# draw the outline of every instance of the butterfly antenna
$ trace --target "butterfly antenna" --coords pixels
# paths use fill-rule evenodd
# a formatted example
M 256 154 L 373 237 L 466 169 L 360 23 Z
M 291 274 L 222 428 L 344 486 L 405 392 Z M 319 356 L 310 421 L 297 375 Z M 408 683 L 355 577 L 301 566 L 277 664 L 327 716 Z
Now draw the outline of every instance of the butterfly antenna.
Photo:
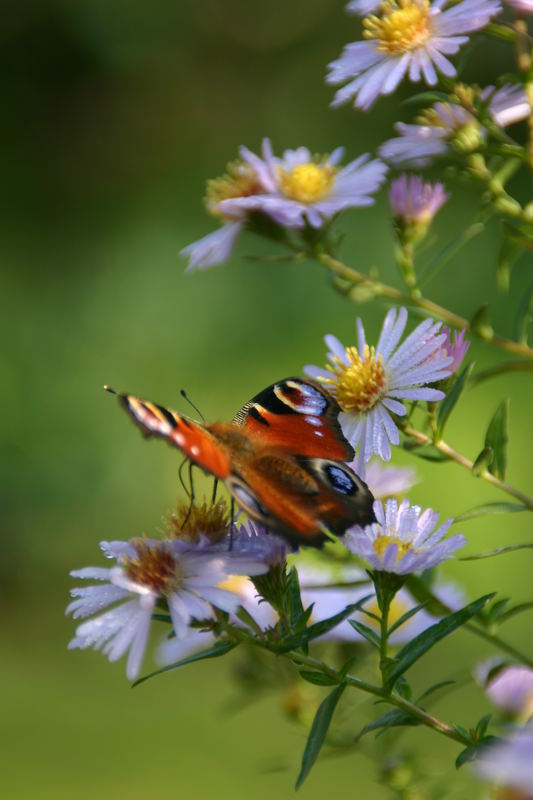
M 181 389 L 180 392 L 181 396 L 186 400 L 197 413 L 200 417 L 205 424 L 206 420 L 204 416 L 197 406 L 193 403 L 186 393 L 185 389 Z
M 190 495 L 190 491 L 187 487 L 184 480 L 183 475 L 183 469 L 188 461 L 186 457 L 181 463 L 178 472 L 178 477 L 181 485 L 188 498 Z
M 108 385 L 106 383 L 103 387 L 105 391 L 117 396 L 118 392 Z
M 182 524 L 181 529 L 183 530 L 187 524 L 191 515 L 195 497 L 194 492 L 192 473 L 194 464 L 191 462 L 189 462 L 189 474 L 190 494 L 190 498 L 189 507 L 185 518 Z

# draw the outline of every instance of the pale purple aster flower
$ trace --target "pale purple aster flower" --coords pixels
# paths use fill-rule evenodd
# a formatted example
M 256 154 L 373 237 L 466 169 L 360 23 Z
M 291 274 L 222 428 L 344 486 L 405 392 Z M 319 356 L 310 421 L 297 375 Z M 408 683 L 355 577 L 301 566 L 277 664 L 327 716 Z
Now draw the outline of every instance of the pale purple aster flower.
M 221 554 L 211 553 L 204 547 L 173 540 L 136 539 L 129 542 L 102 542 L 101 547 L 106 556 L 117 559 L 117 565 L 109 569 L 91 567 L 71 572 L 73 577 L 103 581 L 101 584 L 75 588 L 70 592 L 74 599 L 65 610 L 76 618 L 98 614 L 77 627 L 75 636 L 68 645 L 69 649 L 94 647 L 101 650 L 113 662 L 129 651 L 126 671 L 128 679 L 134 679 L 138 674 L 146 646 L 152 614 L 159 598 L 166 601 L 177 637 L 187 636 L 191 619 L 207 619 L 213 616 L 213 606 L 229 612 L 235 610 L 240 602 L 237 595 L 220 587 L 221 582 L 242 569 L 246 574 L 255 575 L 264 573 L 268 569 L 263 562 L 239 556 L 229 558 Z M 102 611 L 118 601 L 125 601 L 106 611 Z
M 483 140 L 486 132 L 480 126 L 473 114 L 458 104 L 439 102 L 419 116 L 417 124 L 395 123 L 395 129 L 400 135 L 387 141 L 379 147 L 379 153 L 382 158 L 393 164 L 407 164 L 418 167 L 428 166 L 433 158 L 448 154 L 456 147 L 466 152 L 476 149 Z
M 194 242 L 181 250 L 180 255 L 188 259 L 187 272 L 196 269 L 203 269 L 223 263 L 229 259 L 233 250 L 237 237 L 244 227 L 244 221 L 236 220 L 226 222 L 217 230 Z
M 410 504 L 408 500 L 403 500 L 399 506 L 395 499 L 389 499 L 384 506 L 380 500 L 375 501 L 373 507 L 377 522 L 364 527 L 354 526 L 348 530 L 342 540 L 349 550 L 367 561 L 377 570 L 404 575 L 409 573 L 422 571 L 432 567 L 451 556 L 454 551 L 466 544 L 466 539 L 459 533 L 444 539 L 453 522 L 451 518 L 434 531 L 439 515 L 431 509 L 426 509 L 423 513 L 420 506 Z
M 381 5 L 381 0 L 351 0 L 346 6 L 346 10 L 350 13 L 356 14 L 362 17 L 376 13 L 379 9 Z
M 337 213 L 349 208 L 369 206 L 374 203 L 373 195 L 384 181 L 387 168 L 379 159 L 371 160 L 368 154 L 361 156 L 343 167 L 339 166 L 345 149 L 338 147 L 329 157 L 315 158 L 307 147 L 300 147 L 295 150 L 286 150 L 281 158 L 274 156 L 269 139 L 264 139 L 262 145 L 262 158 L 242 146 L 240 156 L 255 173 L 264 189 L 264 193 L 256 193 L 247 197 L 237 197 L 221 201 L 219 207 L 221 212 L 228 215 L 258 211 L 265 214 L 281 225 L 291 228 L 301 228 L 307 224 L 315 228 L 320 228 Z
M 476 671 L 476 676 L 485 689 L 488 696 L 493 703 L 509 714 L 526 718 L 530 717 L 533 712 L 533 670 L 521 665 L 504 664 L 498 669 L 498 664 L 492 660 L 485 664 L 479 665 Z
M 433 183 L 423 180 L 419 175 L 411 175 L 403 174 L 391 183 L 389 190 L 389 201 L 393 218 L 403 225 L 427 227 L 431 222 L 438 211 L 449 197 L 445 190 L 444 185 L 440 182 Z
M 502 789 L 511 789 L 515 790 L 508 800 L 533 800 L 533 726 L 529 725 L 508 738 L 482 750 L 474 765 L 474 770 L 481 779 L 495 784 Z
M 265 527 L 256 522 L 249 520 L 245 524 L 234 526 L 233 532 L 227 535 L 223 541 L 211 547 L 211 551 L 223 553 L 230 563 L 232 558 L 242 559 L 248 558 L 255 562 L 262 562 L 269 568 L 283 562 L 288 554 L 293 550 L 285 540 Z M 243 574 L 241 569 L 238 574 Z
M 403 495 L 418 482 L 418 478 L 414 469 L 409 467 L 400 467 L 384 466 L 380 460 L 376 459 L 371 461 L 367 465 L 356 459 L 350 466 L 369 487 L 375 499 L 386 499 L 393 496 Z
M 363 570 L 345 568 L 338 573 L 303 563 L 297 563 L 303 606 L 307 607 L 313 603 L 313 608 L 310 623 L 318 622 L 340 613 L 349 605 L 368 597 L 364 605 L 366 610 L 379 616 L 379 609 L 374 587 Z M 393 633 L 389 640 L 392 645 L 399 645 L 411 640 L 436 622 L 437 618 L 422 608 L 418 613 Z M 443 583 L 432 587 L 433 594 L 451 610 L 457 610 L 464 605 L 464 593 L 453 584 Z M 352 627 L 347 619 L 316 640 L 363 642 L 364 638 Z M 391 624 L 418 604 L 406 589 L 400 589 L 392 601 L 389 616 Z M 362 612 L 355 612 L 349 617 L 361 622 L 379 632 L 377 624 Z M 330 586 L 329 584 L 351 583 L 361 583 L 353 586 Z
M 421 400 L 435 402 L 444 398 L 443 392 L 426 386 L 449 375 L 452 358 L 438 352 L 445 339 L 445 334 L 439 333 L 442 324 L 429 319 L 424 321 L 398 346 L 407 322 L 406 308 L 393 309 L 386 315 L 376 348 L 367 346 L 362 320 L 357 318 L 358 347 L 344 347 L 336 337 L 327 334 L 325 341 L 329 349 L 328 356 L 329 363 L 325 369 L 310 365 L 304 368 L 305 373 L 324 384 L 328 391 L 335 396 L 341 409 L 339 419 L 344 435 L 354 447 L 360 446 L 358 457 L 366 463 L 374 453 L 387 462 L 391 456 L 390 444 L 399 445 L 399 431 L 390 413 L 404 417 L 407 412 L 402 400 Z
M 444 326 L 441 331 L 447 336 L 442 346 L 442 352 L 453 359 L 450 368 L 452 374 L 457 373 L 463 361 L 470 346 L 470 341 L 465 338 L 466 333 L 465 329 L 453 332 L 453 342 L 452 339 L 452 333 L 450 329 Z
M 490 113 L 497 125 L 503 128 L 526 119 L 531 115 L 531 107 L 524 86 L 520 84 L 505 84 L 500 88 L 495 90 L 494 87 L 486 87 L 481 93 L 481 100 L 489 100 L 489 109 Z
M 456 69 L 446 56 L 453 55 L 470 39 L 465 34 L 483 28 L 502 9 L 499 0 L 464 0 L 444 10 L 445 0 L 436 0 L 432 3 L 427 0 L 384 0 L 380 7 L 379 16 L 371 15 L 363 19 L 364 37 L 368 41 L 352 43 L 346 46 L 340 58 L 329 65 L 330 71 L 326 81 L 331 84 L 348 84 L 338 91 L 333 102 L 334 107 L 353 99 L 356 107 L 368 110 L 379 96 L 392 93 L 406 75 L 414 83 L 424 80 L 430 87 L 438 83 L 437 69 L 447 77 L 455 77 Z

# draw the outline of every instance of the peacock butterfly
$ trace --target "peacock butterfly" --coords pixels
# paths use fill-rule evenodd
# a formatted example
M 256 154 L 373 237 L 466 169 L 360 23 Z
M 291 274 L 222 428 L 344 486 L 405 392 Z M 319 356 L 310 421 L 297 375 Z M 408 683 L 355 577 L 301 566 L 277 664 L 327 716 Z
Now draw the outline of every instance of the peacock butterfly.
M 365 525 L 375 521 L 372 505 L 374 499 L 366 484 L 345 464 L 354 459 L 354 450 L 344 436 L 338 421 L 339 407 L 335 399 L 314 381 L 298 378 L 286 378 L 266 388 L 244 405 L 231 422 L 200 423 L 166 408 L 129 394 L 117 393 L 121 403 L 146 436 L 159 436 L 182 451 L 192 462 L 222 481 L 241 508 L 251 517 L 294 543 L 319 546 L 326 540 L 326 530 L 340 536 L 353 524 Z

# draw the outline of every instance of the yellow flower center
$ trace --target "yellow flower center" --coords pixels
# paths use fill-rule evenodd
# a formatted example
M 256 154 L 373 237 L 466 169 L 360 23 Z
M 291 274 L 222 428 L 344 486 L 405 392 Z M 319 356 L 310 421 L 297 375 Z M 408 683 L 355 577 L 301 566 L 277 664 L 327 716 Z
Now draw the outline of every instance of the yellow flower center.
M 297 165 L 288 171 L 279 169 L 279 178 L 281 191 L 289 198 L 308 204 L 321 200 L 329 194 L 337 170 L 329 164 L 306 163 Z
M 383 557 L 389 545 L 393 544 L 397 545 L 397 552 L 396 563 L 408 552 L 413 549 L 413 548 L 410 542 L 406 542 L 401 540 L 397 537 L 384 534 L 385 535 L 378 535 L 373 543 L 374 551 L 379 558 Z
M 179 570 L 174 555 L 164 547 L 151 545 L 141 538 L 132 543 L 136 553 L 135 557 L 123 558 L 123 568 L 131 579 L 137 583 L 150 588 L 160 594 L 167 594 L 179 584 Z
M 207 182 L 205 200 L 207 210 L 214 216 L 224 216 L 217 206 L 221 201 L 234 198 L 251 196 L 262 192 L 263 190 L 255 172 L 251 166 L 240 160 L 236 160 L 227 165 L 225 174 L 217 178 L 212 179 Z
M 327 367 L 336 374 L 334 378 L 319 378 L 322 382 L 329 385 L 331 392 L 335 395 L 342 411 L 363 414 L 371 410 L 381 399 L 385 395 L 387 388 L 387 375 L 380 355 L 376 356 L 374 347 L 365 346 L 362 358 L 355 347 L 346 347 L 346 355 L 349 363 L 345 364 L 339 357 L 333 356 L 332 365 Z
M 204 499 L 201 504 L 193 503 L 192 508 L 189 501 L 178 501 L 176 512 L 169 517 L 170 536 L 181 540 L 197 542 L 202 535 L 207 536 L 211 541 L 216 542 L 222 540 L 227 533 L 230 521 L 228 506 L 225 500 L 220 500 L 213 504 Z
M 401 600 L 396 596 L 390 605 L 388 619 L 389 627 L 399 620 L 409 609 L 406 603 Z M 366 610 L 380 617 L 381 615 L 377 601 L 376 600 L 365 606 Z M 370 618 L 368 624 L 378 629 L 378 623 Z
M 218 587 L 234 593 L 241 596 L 245 593 L 249 580 L 247 576 L 233 575 L 218 583 Z
M 430 25 L 431 19 L 429 11 L 430 5 L 428 0 L 383 0 L 380 9 L 380 16 L 370 15 L 363 20 L 363 38 L 377 40 L 377 50 L 391 55 L 398 55 L 414 50 L 427 41 L 431 32 Z

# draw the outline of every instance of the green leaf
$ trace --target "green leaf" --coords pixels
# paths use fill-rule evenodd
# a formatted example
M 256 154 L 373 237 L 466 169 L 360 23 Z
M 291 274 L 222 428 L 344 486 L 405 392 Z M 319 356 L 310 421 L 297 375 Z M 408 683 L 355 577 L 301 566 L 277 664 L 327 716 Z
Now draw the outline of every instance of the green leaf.
M 443 688 L 451 686 L 456 685 L 456 680 L 444 680 L 433 685 L 423 692 L 418 698 L 416 702 L 416 705 L 420 706 L 421 703 L 439 690 Z
M 449 635 L 476 615 L 494 595 L 494 593 L 484 596 L 455 612 L 447 616 L 421 633 L 400 650 L 394 660 L 384 668 L 384 674 L 389 690 L 393 687 L 397 680 L 423 655 L 437 643 Z
M 494 454 L 494 458 L 488 466 L 489 472 L 501 480 L 505 480 L 505 475 L 507 464 L 508 424 L 509 400 L 505 399 L 497 408 L 488 426 L 485 438 L 485 448 L 491 448 Z
M 301 771 L 296 782 L 295 789 L 298 790 L 305 780 L 313 766 L 317 758 L 325 740 L 335 709 L 346 686 L 344 683 L 335 688 L 321 703 L 314 718 L 302 759 Z
M 498 621 L 500 624 L 507 621 L 512 618 L 522 613 L 529 611 L 533 609 L 533 602 L 529 601 L 529 602 L 520 603 L 510 608 L 505 611 L 499 616 Z
M 485 751 L 488 746 L 495 744 L 500 741 L 502 741 L 498 736 L 486 736 L 469 746 L 462 751 L 457 758 L 455 763 L 456 769 L 458 769 L 467 763 L 471 762 L 476 759 Z
M 439 451 L 432 444 L 424 445 L 415 444 L 405 441 L 402 444 L 403 449 L 424 460 L 432 462 L 444 462 L 449 460 L 447 456 Z
M 528 507 L 522 504 L 506 502 L 492 502 L 475 507 L 455 517 L 455 522 L 462 522 L 482 516 L 487 515 L 505 513 L 513 513 L 527 511 Z
M 210 648 L 200 651 L 154 671 L 136 680 L 131 687 L 135 687 L 151 678 L 194 662 L 212 658 L 216 658 L 224 655 L 236 647 L 237 643 L 233 641 L 219 641 Z
M 478 560 L 498 556 L 507 553 L 517 551 L 524 549 L 533 549 L 533 543 L 525 543 L 514 545 L 504 546 L 493 550 L 467 556 L 459 557 L 459 560 L 466 561 Z
M 338 680 L 318 671 L 300 670 L 300 676 L 306 681 L 312 684 L 322 686 L 329 686 L 338 684 Z
M 380 638 L 378 634 L 373 630 L 367 626 L 360 622 L 356 620 L 349 620 L 349 624 L 353 627 L 353 629 L 361 635 L 365 639 L 375 647 L 379 650 L 380 648 Z
M 389 627 L 388 632 L 388 636 L 389 636 L 411 618 L 419 611 L 424 608 L 428 605 L 429 601 L 425 601 L 404 613 L 394 624 Z
M 394 709 L 387 712 L 364 726 L 360 732 L 355 738 L 356 743 L 366 734 L 374 731 L 378 731 L 382 733 L 389 728 L 395 727 L 416 726 L 420 724 L 417 719 L 407 714 L 400 709 Z
M 484 738 L 487 729 L 490 722 L 492 718 L 492 714 L 488 713 L 481 718 L 478 722 L 475 729 L 475 734 L 477 739 L 480 740 Z
M 472 473 L 475 477 L 479 477 L 484 471 L 484 470 L 489 468 L 494 459 L 494 453 L 491 447 L 485 447 L 476 458 L 473 464 L 472 469 Z
M 156 613 L 152 613 L 152 620 L 167 623 L 172 623 L 172 620 L 169 614 Z
M 296 568 L 292 567 L 287 576 L 286 589 L 286 607 L 289 620 L 292 629 L 297 628 L 300 621 L 304 614 L 304 610 L 301 598 L 298 575 Z
M 360 602 L 351 604 L 341 612 L 329 618 L 320 621 L 294 634 L 289 635 L 279 642 L 271 642 L 271 649 L 275 652 L 286 652 L 296 647 L 299 647 L 331 630 L 339 624 L 358 608 Z
M 441 438 L 447 421 L 451 413 L 458 401 L 466 386 L 475 363 L 471 362 L 465 367 L 455 380 L 446 396 L 439 405 L 437 420 L 437 438 Z
M 402 102 L 401 105 L 408 107 L 412 106 L 432 104 L 436 102 L 449 102 L 450 98 L 449 95 L 443 92 L 435 91 L 423 91 L 412 96 Z

